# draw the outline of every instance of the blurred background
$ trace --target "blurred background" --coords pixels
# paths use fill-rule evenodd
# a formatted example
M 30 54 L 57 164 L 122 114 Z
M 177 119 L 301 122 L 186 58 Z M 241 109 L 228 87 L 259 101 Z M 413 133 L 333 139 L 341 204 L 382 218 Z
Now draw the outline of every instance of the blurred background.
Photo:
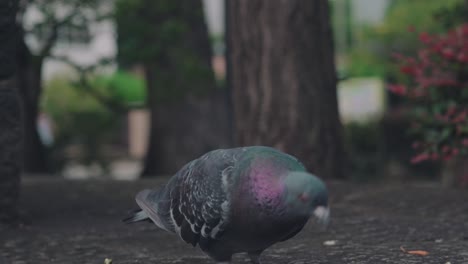
M 388 85 L 405 80 L 393 55 L 397 53 L 415 57 L 423 46 L 419 36 L 423 32 L 430 34 L 444 34 L 467 21 L 468 2 L 463 0 L 434 0 L 416 1 L 394 0 L 329 0 L 329 12 L 333 35 L 334 61 L 336 69 L 337 104 L 342 127 L 331 128 L 331 144 L 337 143 L 333 155 L 326 151 L 327 145 L 314 145 L 309 156 L 299 149 L 307 140 L 287 141 L 288 129 L 269 139 L 269 128 L 262 128 L 263 122 L 269 127 L 288 127 L 290 120 L 281 116 L 263 115 L 255 116 L 253 121 L 239 120 L 245 108 L 255 112 L 254 103 L 244 104 L 243 100 L 252 102 L 255 91 L 240 91 L 237 81 L 244 72 L 239 56 L 262 56 L 261 49 L 248 53 L 238 40 L 238 29 L 258 22 L 266 28 L 278 27 L 273 20 L 268 24 L 260 18 L 250 18 L 243 21 L 228 17 L 244 7 L 220 0 L 186 1 L 181 5 L 171 0 L 108 0 L 64 1 L 26 0 L 20 2 L 18 25 L 21 31 L 18 46 L 18 85 L 24 108 L 24 173 L 34 178 L 50 174 L 69 179 L 104 178 L 125 179 L 172 174 L 186 162 L 212 149 L 255 144 L 272 145 L 305 159 L 333 160 L 341 171 L 331 171 L 325 178 L 338 178 L 359 181 L 376 181 L 441 180 L 443 175 L 449 174 L 447 184 L 461 186 L 466 170 L 458 160 L 458 166 L 437 158 L 415 164 L 410 160 L 419 153 L 411 145 L 422 136 L 409 131 L 412 118 L 406 111 L 417 105 L 388 90 Z M 318 115 L 299 110 L 299 130 L 320 119 L 333 120 L 334 116 Z M 288 51 L 271 62 L 287 71 Z M 290 86 L 272 92 L 273 97 L 288 97 Z M 249 136 L 245 127 L 254 127 L 258 123 L 258 136 Z M 304 63 L 300 73 L 314 72 L 313 64 Z M 307 28 L 307 21 L 296 27 L 307 34 L 317 34 Z M 274 37 L 272 43 L 287 50 L 284 40 Z M 274 113 L 277 101 L 271 104 L 259 103 Z M 256 96 L 272 96 L 261 90 Z M 327 41 L 318 35 L 317 42 Z M 257 75 L 263 78 L 260 65 Z M 322 92 L 309 95 L 317 98 Z M 314 161 L 308 168 L 314 171 Z M 325 50 L 315 54 L 327 54 Z M 275 82 L 274 75 L 268 81 Z

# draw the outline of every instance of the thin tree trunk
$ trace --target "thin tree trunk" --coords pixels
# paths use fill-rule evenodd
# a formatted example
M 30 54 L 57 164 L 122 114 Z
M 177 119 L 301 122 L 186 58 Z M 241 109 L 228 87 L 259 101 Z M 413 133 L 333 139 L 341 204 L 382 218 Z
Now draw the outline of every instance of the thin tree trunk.
M 148 63 L 144 66 L 144 72 L 146 81 L 147 91 L 147 96 L 148 100 L 147 105 L 149 106 L 150 114 L 150 129 L 149 140 L 146 154 L 144 162 L 144 166 L 141 174 L 143 177 L 154 176 L 159 174 L 163 171 L 162 166 L 163 161 L 160 159 L 164 157 L 161 153 L 161 148 L 162 132 L 158 128 L 157 111 L 158 113 L 157 106 L 158 104 L 156 96 L 154 92 L 155 90 L 155 80 L 156 76 L 154 71 L 155 65 Z
M 17 203 L 19 191 L 20 173 L 19 157 L 20 151 L 21 132 L 20 125 L 20 107 L 14 83 L 11 79 L 16 67 L 15 60 L 15 39 L 16 35 L 15 26 L 15 16 L 17 11 L 18 1 L 12 0 L 5 0 L 0 2 L 0 62 L 0 96 L 0 223 L 13 223 L 17 218 Z
M 275 147 L 299 157 L 302 162 L 313 172 L 324 178 L 344 178 L 343 167 L 344 152 L 342 138 L 342 128 L 339 118 L 337 103 L 336 78 L 332 34 L 330 25 L 328 0 L 302 0 L 292 1 L 270 0 L 237 0 L 228 2 L 230 13 L 228 42 L 231 66 L 228 74 L 231 74 L 235 116 L 236 137 L 238 145 L 267 145 Z
M 0 222 L 14 222 L 17 217 L 16 205 L 18 197 L 20 177 L 20 166 L 19 162 L 21 134 L 20 117 L 21 113 L 20 106 L 13 79 L 9 81 L 0 81 Z
M 155 100 L 151 100 L 154 89 L 149 88 L 148 91 L 149 106 L 151 118 L 151 129 L 149 142 L 145 160 L 145 165 L 141 174 L 145 177 L 175 173 L 179 169 L 189 161 L 208 151 L 219 148 L 228 146 L 227 128 L 228 129 L 226 116 L 225 99 L 226 95 L 224 90 L 215 90 L 203 96 L 187 96 L 178 101 L 170 102 L 162 102 Z M 157 74 L 153 71 L 154 67 L 145 67 L 146 77 L 148 87 L 152 87 L 154 78 L 157 78 Z
M 49 172 L 46 156 L 45 148 L 40 139 L 37 128 L 37 121 L 39 110 L 40 97 L 42 90 L 42 81 L 41 74 L 43 62 L 43 58 L 37 56 L 33 56 L 24 42 L 24 36 L 19 37 L 18 54 L 18 62 L 19 68 L 17 77 L 17 81 L 23 110 L 24 151 L 23 162 L 23 170 L 28 173 L 41 174 Z
M 216 87 L 215 77 L 211 67 L 212 52 L 206 25 L 204 21 L 202 1 L 198 0 L 180 0 L 181 9 L 171 15 L 166 19 L 177 21 L 188 26 L 188 30 L 181 35 L 179 43 L 173 44 L 184 52 L 188 52 L 187 58 L 171 55 L 172 45 L 163 48 L 168 51 L 162 54 L 149 65 L 145 65 L 145 73 L 148 89 L 148 101 L 151 114 L 151 123 L 150 140 L 142 176 L 150 176 L 174 173 L 189 161 L 210 150 L 226 146 L 228 141 L 227 128 L 226 96 L 225 91 Z M 180 89 L 181 94 L 178 98 L 170 100 L 161 99 L 170 89 Z M 184 60 L 192 61 L 194 70 L 198 73 L 195 78 L 192 72 L 179 68 Z M 193 82 L 180 81 L 190 78 Z

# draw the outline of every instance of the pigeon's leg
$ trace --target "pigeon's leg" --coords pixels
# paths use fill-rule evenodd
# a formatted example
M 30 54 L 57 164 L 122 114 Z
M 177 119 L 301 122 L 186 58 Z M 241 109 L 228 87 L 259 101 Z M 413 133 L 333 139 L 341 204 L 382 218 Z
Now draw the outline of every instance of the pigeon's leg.
M 264 250 L 260 250 L 258 251 L 248 252 L 248 257 L 249 255 L 252 264 L 261 264 L 260 257 L 260 256 L 263 251 Z

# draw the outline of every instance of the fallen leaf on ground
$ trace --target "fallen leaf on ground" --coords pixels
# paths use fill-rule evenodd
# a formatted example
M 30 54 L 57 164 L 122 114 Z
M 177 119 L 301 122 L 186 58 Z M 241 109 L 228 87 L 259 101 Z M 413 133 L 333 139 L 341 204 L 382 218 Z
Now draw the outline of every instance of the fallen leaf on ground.
M 405 253 L 414 255 L 425 256 L 429 254 L 429 252 L 422 250 L 407 250 L 401 246 L 400 249 L 401 251 Z

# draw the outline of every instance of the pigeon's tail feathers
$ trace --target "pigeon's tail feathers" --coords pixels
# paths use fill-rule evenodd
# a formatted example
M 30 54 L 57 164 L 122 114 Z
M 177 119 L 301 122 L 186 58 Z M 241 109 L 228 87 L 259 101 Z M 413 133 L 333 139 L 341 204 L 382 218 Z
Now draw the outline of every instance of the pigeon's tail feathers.
M 160 207 L 161 203 L 160 198 L 162 194 L 162 190 L 157 191 L 153 190 L 148 190 L 148 189 L 139 192 L 136 197 L 136 201 L 138 205 L 147 216 L 150 219 L 160 228 L 165 230 L 171 232 L 170 224 L 166 218 L 167 212 L 160 212 L 160 210 L 164 210 Z
M 148 216 L 143 210 L 139 209 L 131 214 L 130 216 L 122 220 L 125 224 L 129 224 L 142 221 L 151 221 Z
M 150 196 L 155 196 L 154 194 L 156 191 L 148 189 L 146 189 L 139 192 L 138 193 L 135 198 L 137 202 L 138 203 L 146 200 L 151 199 Z

